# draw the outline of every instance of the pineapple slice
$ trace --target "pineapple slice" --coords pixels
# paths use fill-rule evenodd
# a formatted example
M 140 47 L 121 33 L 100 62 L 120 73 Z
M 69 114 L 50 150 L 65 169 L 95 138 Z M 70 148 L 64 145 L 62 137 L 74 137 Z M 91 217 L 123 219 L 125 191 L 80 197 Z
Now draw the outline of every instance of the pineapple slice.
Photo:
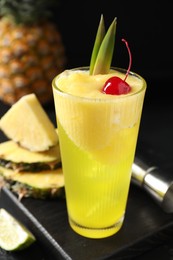
M 47 171 L 42 171 L 38 173 L 28 172 L 17 173 L 12 170 L 8 169 L 5 168 L 0 166 L 0 187 L 5 186 L 12 191 L 17 194 L 18 194 L 19 198 L 26 197 L 39 198 L 43 199 L 48 198 L 60 197 L 64 197 L 64 177 L 62 172 L 62 168 L 59 168 L 55 170 Z
M 19 146 L 18 144 L 13 141 L 7 141 L 0 144 L 0 166 L 2 166 L 9 169 L 12 169 L 18 172 L 27 171 L 37 172 L 43 170 L 51 170 L 61 167 L 61 160 L 59 143 L 55 146 L 51 148 L 47 151 L 41 152 L 32 152 Z
M 18 143 L 23 147 L 31 151 L 38 152 L 47 150 L 51 147 L 57 145 L 58 141 L 58 136 L 52 123 L 49 119 L 46 113 L 42 107 L 35 94 L 33 93 L 24 96 L 11 107 L 3 116 L 0 121 L 0 128 L 8 138 Z

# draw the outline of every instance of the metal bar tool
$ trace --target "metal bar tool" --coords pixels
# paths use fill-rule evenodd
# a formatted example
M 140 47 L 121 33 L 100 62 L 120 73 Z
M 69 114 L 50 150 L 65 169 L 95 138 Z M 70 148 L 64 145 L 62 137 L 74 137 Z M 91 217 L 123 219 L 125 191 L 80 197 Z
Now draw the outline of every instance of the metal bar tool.
M 162 208 L 165 212 L 169 213 L 173 213 L 173 173 L 163 171 L 163 170 L 156 166 L 149 166 L 144 160 L 139 158 L 135 158 L 132 168 L 132 183 L 133 183 L 147 191 L 151 196 Z

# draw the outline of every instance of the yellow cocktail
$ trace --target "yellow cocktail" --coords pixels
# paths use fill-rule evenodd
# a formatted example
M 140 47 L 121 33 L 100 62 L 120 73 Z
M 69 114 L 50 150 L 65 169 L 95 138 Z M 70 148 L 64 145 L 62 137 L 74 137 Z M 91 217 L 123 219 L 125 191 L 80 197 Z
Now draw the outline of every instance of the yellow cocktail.
M 110 74 L 100 75 L 89 75 L 88 68 L 79 68 L 65 71 L 55 78 L 53 82 L 53 90 L 59 135 L 63 169 L 65 180 L 65 186 L 68 214 L 71 227 L 78 233 L 84 236 L 92 238 L 100 238 L 109 236 L 114 234 L 121 228 L 124 218 L 131 175 L 131 169 L 134 158 L 138 133 L 146 86 L 145 80 L 137 74 L 131 73 L 128 75 L 127 82 L 131 86 L 131 90 L 129 94 L 116 96 L 104 94 L 101 90 L 106 80 L 114 75 L 124 79 L 125 70 L 115 68 L 110 70 Z

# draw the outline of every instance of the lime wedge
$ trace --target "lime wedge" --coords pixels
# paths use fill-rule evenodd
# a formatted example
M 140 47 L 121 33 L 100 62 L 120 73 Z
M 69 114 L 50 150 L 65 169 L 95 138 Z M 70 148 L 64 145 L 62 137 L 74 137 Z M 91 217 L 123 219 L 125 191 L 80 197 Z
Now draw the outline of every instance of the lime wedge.
M 28 247 L 36 240 L 32 233 L 24 226 L 19 222 L 9 213 L 4 209 L 2 207 L 0 210 L 0 247 L 5 250 L 7 251 L 11 251 L 22 250 Z

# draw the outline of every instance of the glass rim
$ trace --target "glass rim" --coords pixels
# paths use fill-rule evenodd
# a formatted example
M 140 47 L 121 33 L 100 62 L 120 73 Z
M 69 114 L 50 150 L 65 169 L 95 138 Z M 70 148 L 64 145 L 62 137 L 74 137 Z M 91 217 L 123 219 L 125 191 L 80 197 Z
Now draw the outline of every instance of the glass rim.
M 57 87 L 56 82 L 56 81 L 64 71 L 54 77 L 52 81 L 52 85 L 53 89 L 54 90 L 60 95 L 66 97 L 68 97 L 80 100 L 84 100 L 92 102 L 100 101 L 101 102 L 115 102 L 119 100 L 123 100 L 125 98 L 129 98 L 141 93 L 142 92 L 146 90 L 147 84 L 144 78 L 138 74 L 132 71 L 129 71 L 129 75 L 133 76 L 141 80 L 143 83 L 142 87 L 137 91 L 133 93 L 129 94 L 119 95 L 115 95 L 116 96 L 115 98 L 109 98 L 91 97 L 85 97 L 72 94 L 64 91 Z M 72 71 L 83 70 L 88 70 L 89 72 L 89 66 L 80 66 L 82 67 L 77 67 L 70 69 L 65 69 L 68 70 Z M 126 74 L 127 70 L 123 68 L 117 67 L 110 67 L 110 70 L 116 70 L 125 74 Z M 114 96 L 113 94 L 112 96 Z

